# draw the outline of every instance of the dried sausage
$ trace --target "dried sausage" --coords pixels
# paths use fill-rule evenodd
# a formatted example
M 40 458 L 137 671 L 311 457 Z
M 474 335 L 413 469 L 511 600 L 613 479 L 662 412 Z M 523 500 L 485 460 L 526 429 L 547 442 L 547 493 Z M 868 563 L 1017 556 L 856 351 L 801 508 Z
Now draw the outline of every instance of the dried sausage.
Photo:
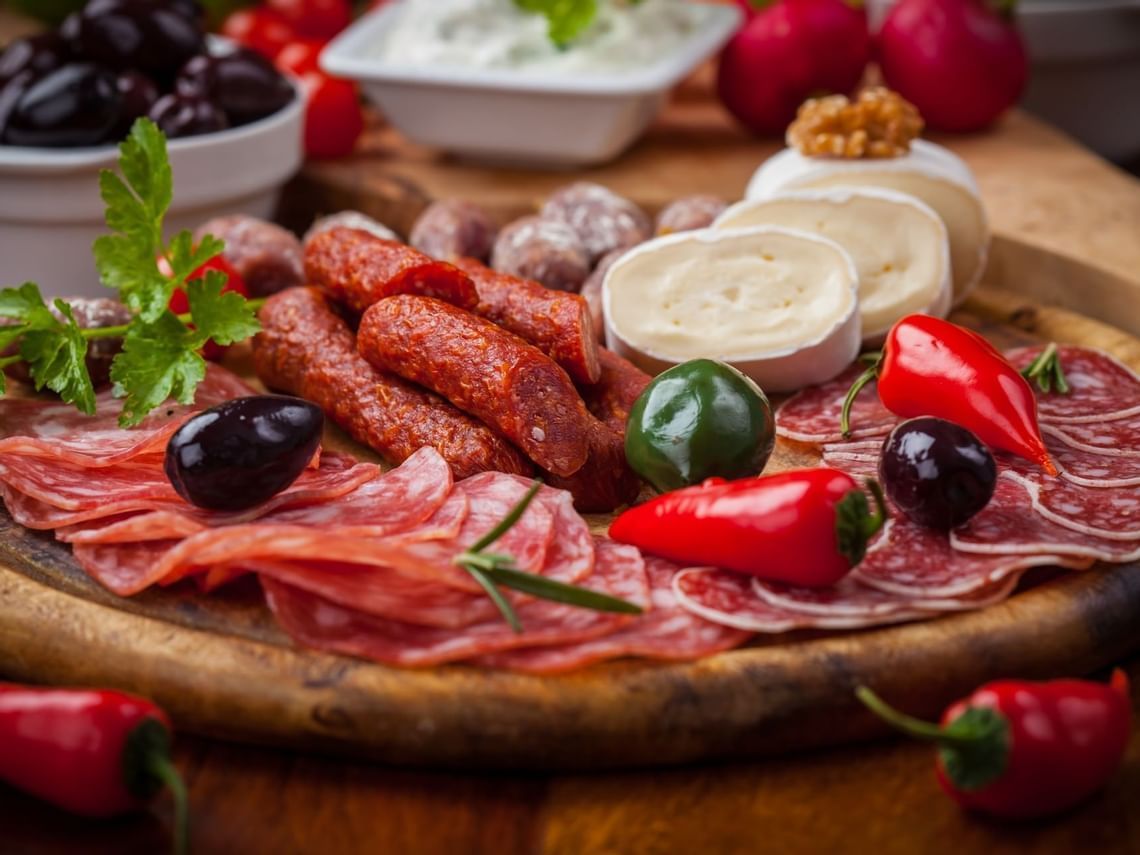
M 590 415 L 565 371 L 533 346 L 484 319 L 433 298 L 403 294 L 377 302 L 365 312 L 359 328 L 358 349 L 377 370 L 388 371 L 429 388 L 492 427 L 521 448 L 539 466 L 565 478 L 580 469 L 588 457 Z
M 583 398 L 591 413 L 624 438 L 629 415 L 634 403 L 651 381 L 650 376 L 622 357 L 604 348 L 599 348 L 599 360 L 602 375 L 595 385 L 582 387 Z
M 652 223 L 643 210 L 631 201 L 598 184 L 590 182 L 576 182 L 557 191 L 548 199 L 541 212 L 543 217 L 565 223 L 573 229 L 589 253 L 591 264 L 607 253 L 617 249 L 628 249 L 652 237 Z
M 582 513 L 606 513 L 636 500 L 641 490 L 641 481 L 628 465 L 625 452 L 624 431 L 620 433 L 595 418 L 590 424 L 590 450 L 588 459 L 579 471 L 566 478 L 548 474 L 546 480 L 553 487 L 569 491 L 573 497 L 575 508 Z
M 595 383 L 600 377 L 597 336 L 586 302 L 578 295 L 546 288 L 538 283 L 495 271 L 474 259 L 466 258 L 455 262 L 474 282 L 480 300 L 475 312 L 536 346 L 564 368 L 574 381 L 580 383 Z
M 528 216 L 512 222 L 501 231 L 495 243 L 492 254 L 492 267 L 509 274 L 536 281 L 551 289 L 577 292 L 590 272 L 590 256 L 575 231 L 566 223 L 536 216 Z
M 195 234 L 196 241 L 208 234 L 225 241 L 224 257 L 238 272 L 253 296 L 267 296 L 287 288 L 304 284 L 301 244 L 293 233 L 272 223 L 245 215 L 233 215 L 213 219 L 201 225 Z
M 726 208 L 726 203 L 718 197 L 704 194 L 684 197 L 675 201 L 662 209 L 656 220 L 655 233 L 659 236 L 709 227 Z
M 316 219 L 305 234 L 302 240 L 303 250 L 307 251 L 309 242 L 318 234 L 339 227 L 354 229 L 364 231 L 382 239 L 399 242 L 400 238 L 397 233 L 379 221 L 363 213 L 353 210 L 346 210 Z
M 457 480 L 488 469 L 527 475 L 533 469 L 520 452 L 496 433 L 432 393 L 372 368 L 357 352 L 355 336 L 316 288 L 297 288 L 272 297 L 261 309 L 262 332 L 253 340 L 255 371 L 267 386 L 301 396 L 318 404 L 337 425 L 393 463 L 400 463 L 424 445 L 433 447 L 448 461 Z
M 417 250 L 394 241 L 384 240 L 362 230 L 336 227 L 315 235 L 308 243 L 304 261 L 308 283 L 320 287 L 329 298 L 360 314 L 378 300 L 397 294 L 419 294 L 438 298 L 467 309 L 473 309 L 479 300 L 475 288 L 468 275 L 451 265 L 433 260 Z
M 470 257 L 486 262 L 490 257 L 497 230 L 489 215 L 479 206 L 463 199 L 445 199 L 433 203 L 427 207 L 414 224 L 410 234 L 410 245 L 433 258 L 448 260 L 464 257 Z

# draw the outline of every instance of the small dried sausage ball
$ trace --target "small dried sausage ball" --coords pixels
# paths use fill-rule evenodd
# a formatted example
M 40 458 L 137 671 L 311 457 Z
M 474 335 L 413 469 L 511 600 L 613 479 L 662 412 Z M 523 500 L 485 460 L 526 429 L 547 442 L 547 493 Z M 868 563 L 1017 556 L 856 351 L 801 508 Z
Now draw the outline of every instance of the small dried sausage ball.
M 478 205 L 462 199 L 444 199 L 433 203 L 427 207 L 417 220 L 412 229 L 409 242 L 416 249 L 436 259 L 445 260 L 464 257 L 471 257 L 485 262 L 490 258 L 496 235 L 496 228 L 489 215 Z
M 627 250 L 623 249 L 615 249 L 604 255 L 582 287 L 581 296 L 586 300 L 598 339 L 601 343 L 605 343 L 604 318 L 602 303 L 602 284 L 607 273 L 613 265 Z
M 657 215 L 655 231 L 658 236 L 706 228 L 712 225 L 715 219 L 728 207 L 723 200 L 713 195 L 693 195 L 676 200 L 667 206 Z
M 314 236 L 330 229 L 342 227 L 364 231 L 385 240 L 400 241 L 400 237 L 390 228 L 371 217 L 358 211 L 352 210 L 346 210 L 316 219 L 304 235 L 302 242 L 305 248 Z
M 275 224 L 246 215 L 231 215 L 210 220 L 199 227 L 194 236 L 197 243 L 207 233 L 225 242 L 224 257 L 237 270 L 253 297 L 267 296 L 290 287 L 302 285 L 304 281 L 301 244 L 293 233 Z
M 568 224 L 576 232 L 589 253 L 591 262 L 595 262 L 608 252 L 616 249 L 632 247 L 652 237 L 652 224 L 647 214 L 633 202 L 614 193 L 604 186 L 589 182 L 577 182 L 554 193 L 547 201 L 542 210 L 542 215 Z
M 577 292 L 590 273 L 590 257 L 575 231 L 565 223 L 533 215 L 518 219 L 502 229 L 495 243 L 492 254 L 492 266 L 499 271 L 539 282 L 550 289 Z

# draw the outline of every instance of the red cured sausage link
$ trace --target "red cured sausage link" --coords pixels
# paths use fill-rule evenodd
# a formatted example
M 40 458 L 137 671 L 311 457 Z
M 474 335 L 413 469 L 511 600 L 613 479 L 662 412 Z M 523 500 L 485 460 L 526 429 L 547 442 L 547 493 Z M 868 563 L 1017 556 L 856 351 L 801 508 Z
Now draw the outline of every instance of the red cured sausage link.
M 488 321 L 434 298 L 405 295 L 381 300 L 364 313 L 358 333 L 358 350 L 373 366 L 432 389 L 464 411 L 479 418 L 521 448 L 538 466 L 564 478 L 577 472 L 586 461 L 589 450 L 590 415 L 565 371 L 533 346 Z
M 402 462 L 423 446 L 434 447 L 448 462 L 457 480 L 486 470 L 528 475 L 534 469 L 520 452 L 497 433 L 430 392 L 373 369 L 357 352 L 355 336 L 316 288 L 294 288 L 271 297 L 259 312 L 263 330 L 252 343 L 256 373 L 267 386 L 304 397 L 318 404 L 337 425 L 393 463 Z
M 570 477 L 564 478 L 548 474 L 545 479 L 550 486 L 569 491 L 573 498 L 575 509 L 581 513 L 607 513 L 636 500 L 641 490 L 641 481 L 628 465 L 625 453 L 624 436 L 600 421 L 592 420 L 590 432 L 590 453 L 585 465 Z
M 336 227 L 313 236 L 305 246 L 304 266 L 308 284 L 318 286 L 331 298 L 359 314 L 377 301 L 397 294 L 416 294 L 438 298 L 465 309 L 474 309 L 479 300 L 475 287 L 466 273 L 449 264 L 436 261 L 416 250 L 398 242 L 385 240 L 360 229 Z
M 653 379 L 643 371 L 622 357 L 605 348 L 599 348 L 599 360 L 602 375 L 596 384 L 580 388 L 583 398 L 591 413 L 624 438 L 630 411 L 637 399 Z
M 493 270 L 475 259 L 463 258 L 454 263 L 474 281 L 479 298 L 475 312 L 534 345 L 563 367 L 574 381 L 581 384 L 597 383 L 601 373 L 598 355 L 597 335 L 586 301 L 577 294 L 549 289 L 536 282 Z

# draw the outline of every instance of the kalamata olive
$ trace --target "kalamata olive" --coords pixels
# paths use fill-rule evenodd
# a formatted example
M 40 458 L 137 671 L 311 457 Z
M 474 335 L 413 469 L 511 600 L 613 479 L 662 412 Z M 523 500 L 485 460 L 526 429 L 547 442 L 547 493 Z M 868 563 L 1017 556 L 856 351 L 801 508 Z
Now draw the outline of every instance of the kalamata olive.
M 10 114 L 4 134 L 5 141 L 13 145 L 53 147 L 76 147 L 97 145 L 108 140 L 118 118 L 122 99 L 113 73 L 88 63 L 72 63 L 55 70 L 32 83 L 23 93 Z
M 219 510 L 239 510 L 261 504 L 294 482 L 304 470 L 320 444 L 323 426 L 323 412 L 316 406 L 300 399 L 283 396 L 262 395 L 235 399 L 199 413 L 186 421 L 170 439 L 165 456 L 165 472 L 178 494 L 196 506 Z
M 5 142 L 5 131 L 10 117 L 26 90 L 36 78 L 33 71 L 24 71 L 0 86 L 0 143 Z
M 931 417 L 923 417 L 908 420 L 896 426 L 884 442 L 879 467 L 880 479 L 890 500 L 910 518 L 921 525 L 944 530 L 960 526 L 986 506 L 994 492 L 997 476 L 996 462 L 990 452 L 972 432 L 951 422 Z
M 165 3 L 148 0 L 90 0 L 81 13 L 72 42 L 72 49 L 83 57 L 113 70 L 122 71 L 132 69 L 169 79 L 191 58 L 205 49 L 205 39 L 201 25 Z
M 229 125 L 225 114 L 217 105 L 202 97 L 177 94 L 169 94 L 159 99 L 153 106 L 149 115 L 169 139 L 185 137 L 225 130 Z
M 63 65 L 69 58 L 69 52 L 62 38 L 56 33 L 49 32 L 28 37 L 20 38 L 10 42 L 0 55 L 0 85 L 3 85 L 22 72 L 31 71 L 38 77 Z
M 199 55 L 190 60 L 178 75 L 176 90 L 180 94 L 204 97 L 216 103 L 226 114 L 232 126 L 246 124 L 277 112 L 292 100 L 294 94 L 291 86 L 266 58 L 248 49 L 242 48 L 230 54 L 221 56 Z
M 133 124 L 137 119 L 148 115 L 160 96 L 159 87 L 152 79 L 139 72 L 129 71 L 118 74 L 117 87 L 122 97 L 119 120 L 115 129 L 114 136 L 119 139 L 125 137 Z
M 204 7 L 196 0 L 167 0 L 170 7 L 175 11 L 204 28 L 206 23 L 206 13 Z

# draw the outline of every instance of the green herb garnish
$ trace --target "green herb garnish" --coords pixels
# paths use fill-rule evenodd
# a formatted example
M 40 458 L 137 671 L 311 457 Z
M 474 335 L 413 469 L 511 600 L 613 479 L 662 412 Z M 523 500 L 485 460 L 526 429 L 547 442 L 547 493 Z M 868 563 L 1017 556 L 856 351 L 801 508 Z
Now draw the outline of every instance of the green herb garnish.
M 24 360 L 37 390 L 47 387 L 85 413 L 95 412 L 95 396 L 85 361 L 88 340 L 122 336 L 125 345 L 110 367 L 115 396 L 125 398 L 119 421 L 125 427 L 136 425 L 170 397 L 184 404 L 192 403 L 197 385 L 205 378 L 206 363 L 199 351 L 210 338 L 222 346 L 244 340 L 261 329 L 255 315 L 255 303 L 234 292 L 222 293 L 227 276 L 211 270 L 202 278 L 187 280 L 198 268 L 221 253 L 225 244 L 208 234 L 195 246 L 190 232 L 182 231 L 167 244 L 163 239 L 163 223 L 172 200 L 173 182 L 164 135 L 150 120 L 139 119 L 120 148 L 120 176 L 107 169 L 99 175 L 106 222 L 112 233 L 95 240 L 94 257 L 103 284 L 115 290 L 135 316 L 122 327 L 79 329 L 67 304 L 58 299 L 53 304 L 64 320 L 54 317 L 35 284 L 0 290 L 0 317 L 11 319 L 12 325 L 0 328 L 0 349 L 19 341 L 18 355 L 0 359 L 0 367 Z M 167 308 L 176 289 L 187 293 L 190 313 L 178 317 Z M 5 387 L 0 373 L 0 392 Z
M 593 22 L 596 17 L 598 9 L 598 0 L 515 0 L 515 4 L 524 11 L 546 15 L 548 23 L 548 36 L 556 46 L 563 48 L 584 32 Z

